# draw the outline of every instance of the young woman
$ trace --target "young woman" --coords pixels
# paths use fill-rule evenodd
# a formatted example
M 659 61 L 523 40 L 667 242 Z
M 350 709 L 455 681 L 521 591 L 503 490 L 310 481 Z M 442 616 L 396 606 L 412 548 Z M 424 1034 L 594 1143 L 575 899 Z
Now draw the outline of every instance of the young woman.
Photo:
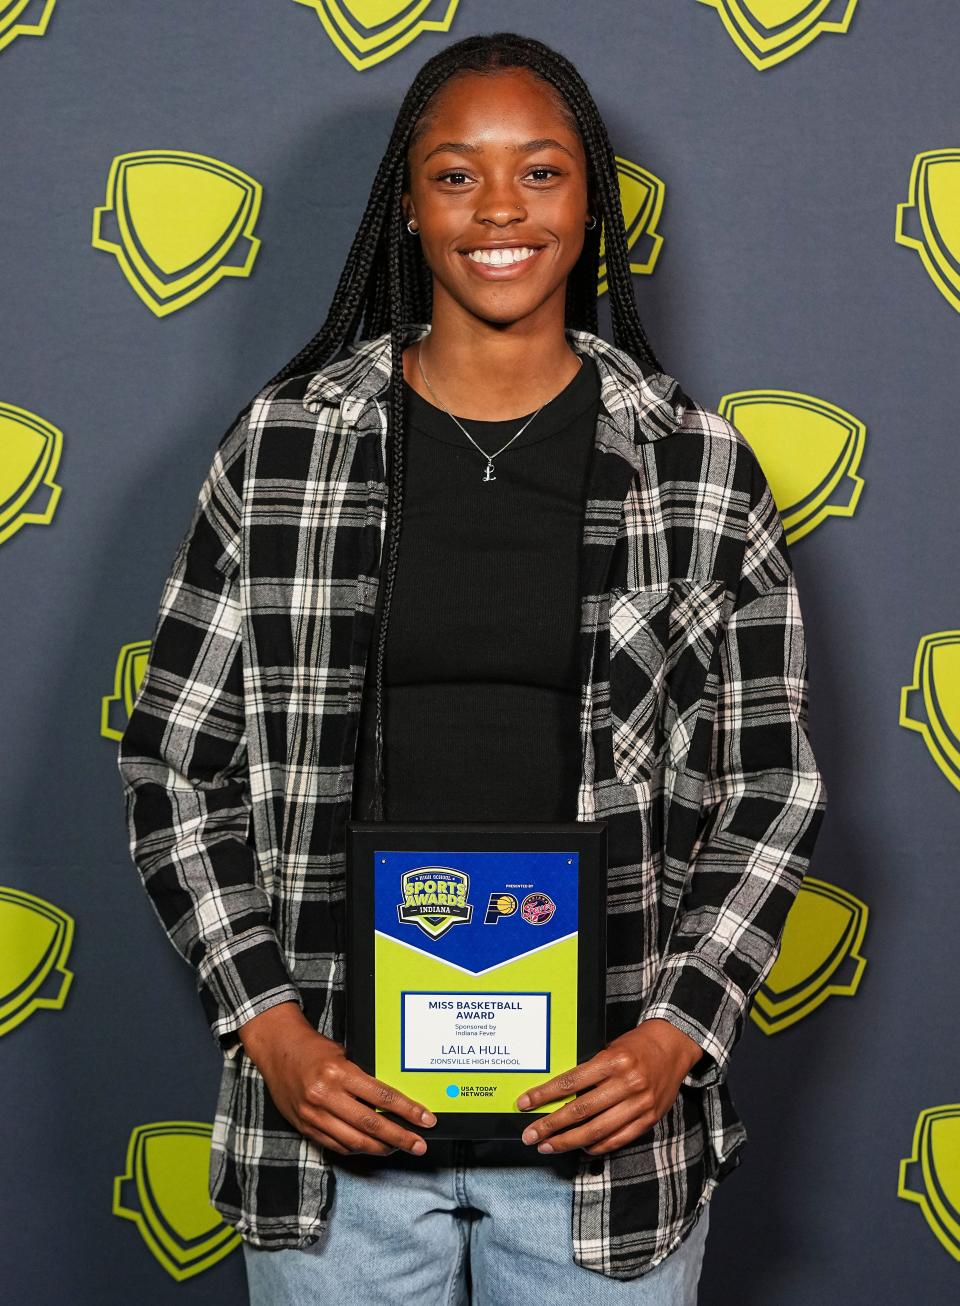
M 476 1300 L 695 1303 L 712 1190 L 737 1163 L 744 1135 L 724 1075 L 751 997 L 769 967 L 823 815 L 825 792 L 806 734 L 805 648 L 793 577 L 774 500 L 747 443 L 734 428 L 692 401 L 654 358 L 634 305 L 614 154 L 597 107 L 573 65 L 539 41 L 502 33 L 459 41 L 426 62 L 405 96 L 323 329 L 249 404 L 222 440 L 165 592 L 148 668 L 120 749 L 134 857 L 174 943 L 198 969 L 200 993 L 225 1060 L 211 1162 L 211 1201 L 243 1235 L 251 1302 L 435 1303 Z M 533 1116 L 521 1142 L 433 1143 L 371 1109 L 380 1105 L 429 1134 L 430 1111 L 353 1065 L 343 1047 L 343 826 L 348 816 L 378 819 L 607 820 L 609 837 L 608 1046 L 593 1059 L 527 1091 L 520 1110 L 578 1093 L 566 1106 Z M 596 335 L 601 234 L 615 343 Z

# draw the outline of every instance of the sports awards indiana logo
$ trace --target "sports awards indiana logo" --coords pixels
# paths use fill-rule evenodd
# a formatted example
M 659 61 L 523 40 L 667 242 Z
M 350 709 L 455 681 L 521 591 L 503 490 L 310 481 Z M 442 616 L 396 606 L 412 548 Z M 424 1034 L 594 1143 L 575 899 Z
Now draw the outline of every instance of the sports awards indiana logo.
M 445 867 L 424 867 L 405 872 L 401 876 L 402 903 L 397 904 L 399 922 L 415 924 L 432 939 L 439 938 L 457 923 L 470 923 L 473 909 L 472 904 L 468 903 L 469 877 L 465 872 Z

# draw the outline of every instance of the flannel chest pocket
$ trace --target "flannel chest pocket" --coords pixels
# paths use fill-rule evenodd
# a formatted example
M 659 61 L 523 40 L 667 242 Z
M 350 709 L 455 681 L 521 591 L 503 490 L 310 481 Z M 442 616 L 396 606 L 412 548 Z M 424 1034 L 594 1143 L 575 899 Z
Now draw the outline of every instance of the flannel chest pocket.
M 695 726 L 704 709 L 704 691 L 713 656 L 724 626 L 726 587 L 724 581 L 703 581 L 680 578 L 639 589 L 611 589 L 609 613 L 609 681 L 613 757 L 617 778 L 626 785 L 647 781 L 663 765 L 681 769 L 690 747 Z

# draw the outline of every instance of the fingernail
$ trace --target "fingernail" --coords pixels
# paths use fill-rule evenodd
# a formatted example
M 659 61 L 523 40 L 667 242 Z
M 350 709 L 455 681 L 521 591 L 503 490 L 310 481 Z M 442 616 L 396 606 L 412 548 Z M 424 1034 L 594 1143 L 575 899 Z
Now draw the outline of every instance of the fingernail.
M 541 1153 L 553 1153 L 554 1150 L 552 1146 L 549 1142 L 544 1142 L 539 1145 L 538 1150 Z
M 437 1117 L 431 1112 L 425 1109 L 422 1113 L 422 1122 L 431 1127 L 437 1123 Z
M 426 1142 L 422 1139 L 418 1139 L 411 1149 L 414 1154 L 421 1155 L 426 1151 Z
M 529 1144 L 535 1141 L 537 1136 L 534 1127 L 529 1127 L 522 1133 L 522 1142 Z
M 523 1110 L 529 1107 L 530 1101 L 528 1094 L 524 1093 L 517 1100 L 517 1105 L 518 1109 Z

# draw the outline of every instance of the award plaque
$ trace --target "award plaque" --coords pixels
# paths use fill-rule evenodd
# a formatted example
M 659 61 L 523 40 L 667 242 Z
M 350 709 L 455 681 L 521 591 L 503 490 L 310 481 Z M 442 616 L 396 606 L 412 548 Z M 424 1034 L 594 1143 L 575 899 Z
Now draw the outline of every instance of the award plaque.
M 416 1130 L 428 1138 L 517 1138 L 533 1116 L 560 1108 L 573 1094 L 524 1113 L 515 1108 L 518 1095 L 593 1055 L 605 1046 L 606 906 L 607 827 L 605 822 L 377 822 L 347 821 L 346 960 L 346 1055 L 366 1071 L 427 1107 L 437 1116 L 437 1125 Z M 387 1111 L 386 1115 L 411 1129 L 410 1122 Z

